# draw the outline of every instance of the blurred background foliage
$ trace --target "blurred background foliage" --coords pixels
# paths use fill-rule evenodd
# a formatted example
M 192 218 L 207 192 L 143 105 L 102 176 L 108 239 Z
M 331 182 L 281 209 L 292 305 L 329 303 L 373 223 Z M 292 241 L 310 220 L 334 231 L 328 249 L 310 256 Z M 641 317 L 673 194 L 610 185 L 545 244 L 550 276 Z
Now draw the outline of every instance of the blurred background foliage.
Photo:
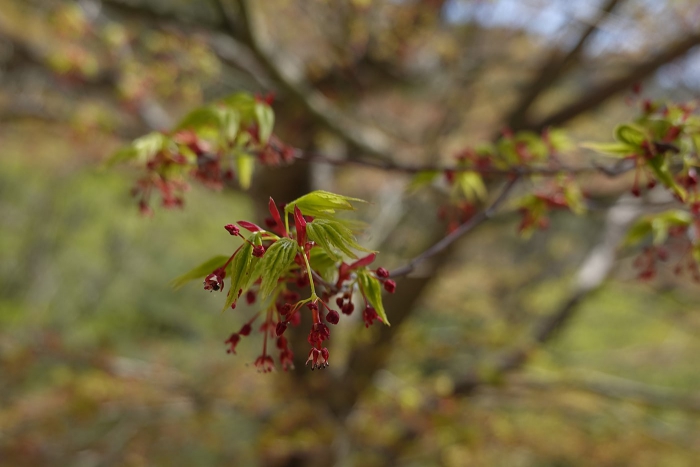
M 0 0 L 0 466 L 207 465 L 694 466 L 700 456 L 699 292 L 696 285 L 663 269 L 656 281 L 640 284 L 631 265 L 635 252 L 622 252 L 618 266 L 603 287 L 582 298 L 557 334 L 535 343 L 530 330 L 566 303 L 577 270 L 604 231 L 606 210 L 629 187 L 628 180 L 589 176 L 583 183 L 595 206 L 586 217 L 555 215 L 550 228 L 525 241 L 516 236 L 517 216 L 505 215 L 483 226 L 441 258 L 402 282 L 388 309 L 392 327 L 366 329 L 354 319 L 341 323 L 333 338 L 333 364 L 325 372 L 260 375 L 250 366 L 260 345 L 253 337 L 241 343 L 238 356 L 226 355 L 223 340 L 247 318 L 241 311 L 219 314 L 220 296 L 204 293 L 196 283 L 174 293 L 167 282 L 207 257 L 228 251 L 223 225 L 237 219 L 260 219 L 268 195 L 285 202 L 316 186 L 373 201 L 360 215 L 373 224 L 365 241 L 381 251 L 382 266 L 398 266 L 446 232 L 435 207 L 445 203 L 444 189 L 404 197 L 408 177 L 364 168 L 298 164 L 289 168 L 261 171 L 250 194 L 232 187 L 217 193 L 193 185 L 182 211 L 157 210 L 153 218 L 142 218 L 128 192 L 136 175 L 128 170 L 105 171 L 100 162 L 121 144 L 152 129 L 165 129 L 188 109 L 235 91 L 276 92 L 277 135 L 297 146 L 349 159 L 361 154 L 404 162 L 448 162 L 457 150 L 489 140 L 503 128 L 538 129 L 550 124 L 565 125 L 574 139 L 608 139 L 611 126 L 635 114 L 634 82 L 643 82 L 645 95 L 683 100 L 698 97 L 700 9 L 695 1 L 417 0 L 122 1 Z M 494 362 L 511 349 L 523 349 L 520 371 L 496 371 Z M 574 149 L 568 157 L 579 162 L 590 155 Z M 465 375 L 478 375 L 479 384 L 464 383 Z M 531 104 L 522 99 L 536 88 Z

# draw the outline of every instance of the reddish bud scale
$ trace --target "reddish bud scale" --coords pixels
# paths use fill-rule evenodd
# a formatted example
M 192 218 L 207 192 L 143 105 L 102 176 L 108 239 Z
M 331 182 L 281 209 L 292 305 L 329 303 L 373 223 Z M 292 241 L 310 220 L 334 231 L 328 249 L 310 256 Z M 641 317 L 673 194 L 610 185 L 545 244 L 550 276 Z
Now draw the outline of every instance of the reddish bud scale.
M 307 222 L 299 209 L 295 204 L 294 209 L 294 218 L 297 234 L 297 241 L 299 245 L 303 247 L 307 241 L 307 232 L 306 230 Z
M 253 248 L 252 255 L 256 257 L 261 257 L 264 255 L 265 251 L 265 247 L 261 245 L 255 245 Z
M 288 233 L 284 230 L 284 224 L 282 220 L 278 209 L 272 197 L 269 197 L 268 208 L 274 222 L 278 228 L 279 232 L 285 237 Z
M 255 224 L 247 221 L 238 221 L 237 224 L 238 224 L 245 229 L 253 233 L 262 231 L 263 229 Z

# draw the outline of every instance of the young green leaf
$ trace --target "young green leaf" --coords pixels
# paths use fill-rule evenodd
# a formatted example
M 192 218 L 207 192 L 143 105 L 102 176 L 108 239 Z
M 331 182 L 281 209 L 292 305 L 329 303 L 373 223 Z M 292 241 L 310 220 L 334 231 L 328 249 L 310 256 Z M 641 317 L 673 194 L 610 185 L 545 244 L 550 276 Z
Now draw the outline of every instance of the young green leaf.
M 231 270 L 226 272 L 230 275 L 230 286 L 225 304 L 223 310 L 225 310 L 238 300 L 239 292 L 244 292 L 250 287 L 250 276 L 259 258 L 255 258 L 252 254 L 254 244 L 260 243 L 260 234 L 256 233 L 249 237 L 250 242 L 245 242 L 237 252 L 231 264 Z
M 132 144 L 136 152 L 136 156 L 139 163 L 144 163 L 166 147 L 171 140 L 160 132 L 152 132 L 135 140 Z
M 236 156 L 236 161 L 237 173 L 240 186 L 246 191 L 250 186 L 254 169 L 254 157 L 244 152 L 239 151 Z
M 681 186 L 677 184 L 669 169 L 667 161 L 663 154 L 660 154 L 652 158 L 646 160 L 647 164 L 651 169 L 659 180 L 667 187 L 674 191 L 675 194 L 683 201 L 686 197 L 686 192 Z
M 441 172 L 434 170 L 426 171 L 418 172 L 412 179 L 407 188 L 409 192 L 413 192 L 425 186 L 430 185 L 433 181 Z
M 266 145 L 272 133 L 274 123 L 274 112 L 270 106 L 263 102 L 256 102 L 254 110 L 259 132 L 259 139 L 261 144 Z
M 343 253 L 349 257 L 354 258 L 358 258 L 353 250 L 371 252 L 358 244 L 351 230 L 340 222 L 327 219 L 317 219 L 307 224 L 307 234 L 309 238 L 326 251 L 326 252 L 335 262 L 341 259 L 340 253 Z
M 635 154 L 638 150 L 638 148 L 621 142 L 601 143 L 594 143 L 590 142 L 581 144 L 582 147 L 601 153 L 608 155 L 620 157 L 626 157 Z
M 311 248 L 309 262 L 312 269 L 313 270 L 320 274 L 323 279 L 329 282 L 333 282 L 335 279 L 335 275 L 337 271 L 336 262 L 334 259 L 329 256 L 325 249 L 319 247 L 317 248 Z
M 626 237 L 625 235 L 624 245 L 629 246 L 635 245 L 643 240 L 652 233 L 652 228 L 650 220 L 647 218 L 642 218 L 635 223 L 627 232 Z
M 382 287 L 378 279 L 373 276 L 366 270 L 360 270 L 358 273 L 358 281 L 362 293 L 370 304 L 374 308 L 381 319 L 386 325 L 390 325 L 383 304 L 381 291 Z
M 269 247 L 263 256 L 262 261 L 262 280 L 260 288 L 261 297 L 264 298 L 270 295 L 278 283 L 279 278 L 286 273 L 289 268 L 293 263 L 295 257 L 298 251 L 296 241 L 287 237 L 283 237 Z
M 120 149 L 113 153 L 107 160 L 105 164 L 108 168 L 114 165 L 122 163 L 127 162 L 136 158 L 138 154 L 137 150 L 131 145 Z
M 307 216 L 326 218 L 333 216 L 337 210 L 345 210 L 347 211 L 355 209 L 350 202 L 364 202 L 363 200 L 355 198 L 340 195 L 321 190 L 317 190 L 301 197 L 294 201 L 288 203 L 285 209 L 287 213 L 292 214 L 295 206 L 298 206 L 302 213 Z
M 629 124 L 621 124 L 616 127 L 614 131 L 614 136 L 616 140 L 633 147 L 640 147 L 646 139 L 645 133 L 639 127 Z
M 218 255 L 213 257 L 186 273 L 176 278 L 171 281 L 171 286 L 176 289 L 180 288 L 188 282 L 197 279 L 203 278 L 212 273 L 216 269 L 220 268 L 225 264 L 229 257 L 224 255 Z
M 205 127 L 221 128 L 222 122 L 222 115 L 214 106 L 208 106 L 194 109 L 182 119 L 177 126 L 176 130 L 190 129 L 194 131 L 197 131 Z
M 461 190 L 467 200 L 472 201 L 485 199 L 487 195 L 487 190 L 482 179 L 481 175 L 475 172 L 468 171 L 466 172 L 462 172 L 456 175 L 456 184 Z

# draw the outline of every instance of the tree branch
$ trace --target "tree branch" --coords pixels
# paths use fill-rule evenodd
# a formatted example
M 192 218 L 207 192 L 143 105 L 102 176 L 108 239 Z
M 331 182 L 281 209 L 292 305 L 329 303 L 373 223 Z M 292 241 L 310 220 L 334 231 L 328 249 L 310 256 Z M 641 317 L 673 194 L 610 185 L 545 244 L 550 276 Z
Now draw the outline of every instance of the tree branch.
M 390 161 L 395 143 L 383 133 L 375 128 L 363 126 L 343 113 L 320 93 L 312 89 L 293 75 L 298 74 L 290 70 L 287 63 L 283 63 L 276 58 L 272 51 L 272 47 L 265 42 L 258 32 L 255 23 L 254 13 L 249 2 L 245 0 L 237 0 L 243 22 L 243 32 L 237 27 L 223 0 L 214 0 L 225 21 L 228 32 L 236 37 L 243 34 L 248 45 L 264 69 L 280 87 L 284 91 L 299 102 L 306 110 L 325 126 L 362 151 L 377 158 Z
M 450 245 L 483 222 L 491 218 L 502 203 L 506 200 L 508 195 L 517 182 L 521 178 L 518 176 L 514 176 L 507 182 L 502 190 L 495 200 L 484 210 L 474 216 L 468 221 L 446 236 L 422 253 L 411 260 L 404 266 L 396 269 L 390 272 L 390 277 L 394 278 L 404 276 L 412 272 L 418 264 L 438 254 L 447 249 Z
M 682 56 L 695 46 L 700 45 L 700 33 L 696 33 L 671 45 L 666 49 L 634 67 L 625 75 L 602 84 L 581 96 L 576 100 L 537 122 L 526 124 L 522 127 L 535 131 L 540 131 L 551 126 L 558 126 L 598 106 L 617 94 L 630 88 L 636 83 L 647 77 L 664 65 Z
M 502 169 L 493 167 L 477 167 L 460 165 L 418 164 L 405 164 L 394 161 L 396 160 L 380 161 L 360 158 L 346 159 L 333 158 L 318 152 L 310 152 L 295 148 L 295 158 L 300 161 L 328 164 L 335 166 L 345 166 L 352 165 L 386 171 L 399 172 L 409 174 L 416 174 L 426 172 L 474 172 L 486 175 L 517 176 L 537 175 L 552 176 L 563 174 L 579 175 L 589 173 L 601 173 L 609 177 L 614 178 L 631 170 L 634 166 L 627 161 L 623 160 L 610 167 L 596 164 L 589 166 L 570 167 L 560 164 L 555 167 L 531 166 L 520 165 Z
M 569 298 L 554 312 L 540 319 L 534 326 L 528 339 L 524 344 L 506 352 L 493 364 L 485 376 L 475 371 L 455 385 L 455 394 L 469 395 L 479 386 L 500 381 L 505 374 L 521 367 L 528 359 L 535 349 L 555 337 L 571 320 L 582 301 L 601 286 L 613 268 L 616 250 L 629 226 L 642 213 L 642 206 L 638 199 L 623 195 L 609 211 L 602 240 L 588 255 L 579 269 L 573 290 Z
M 564 377 L 548 377 L 529 375 L 520 376 L 511 382 L 539 390 L 544 389 L 557 389 L 561 388 L 588 392 L 605 398 L 628 401 L 655 408 L 682 410 L 688 412 L 700 413 L 700 394 L 683 393 L 669 388 L 649 385 L 635 381 L 603 374 L 583 374 L 579 375 L 568 375 Z
M 524 125 L 529 110 L 538 97 L 554 83 L 560 75 L 570 67 L 579 57 L 592 34 L 597 30 L 598 26 L 623 0 L 610 0 L 601 9 L 598 16 L 592 21 L 580 37 L 575 46 L 570 49 L 563 58 L 558 50 L 552 53 L 547 61 L 541 68 L 534 79 L 523 93 L 511 112 L 505 120 L 505 126 L 516 131 Z

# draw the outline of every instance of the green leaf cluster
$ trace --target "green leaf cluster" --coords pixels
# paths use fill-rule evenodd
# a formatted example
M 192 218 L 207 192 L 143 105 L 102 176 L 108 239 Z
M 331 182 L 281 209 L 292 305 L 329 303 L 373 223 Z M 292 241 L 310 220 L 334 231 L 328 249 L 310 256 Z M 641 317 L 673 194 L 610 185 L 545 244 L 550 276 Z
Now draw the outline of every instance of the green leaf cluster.
M 211 144 L 214 151 L 219 151 L 225 156 L 232 157 L 235 161 L 236 169 L 241 187 L 245 189 L 249 188 L 254 170 L 254 158 L 250 152 L 265 147 L 271 135 L 274 125 L 274 112 L 268 104 L 258 101 L 248 93 L 238 93 L 206 106 L 195 109 L 182 118 L 172 133 L 152 132 L 135 140 L 129 145 L 113 153 L 107 162 L 108 167 L 118 163 L 132 162 L 143 165 L 160 152 L 170 156 L 179 154 L 185 157 L 187 164 L 177 164 L 168 169 L 176 173 L 167 175 L 183 174 L 197 164 L 197 157 L 186 144 L 180 144 L 175 136 L 178 132 L 191 131 L 199 138 Z M 259 141 L 255 143 L 246 129 L 253 125 L 257 126 Z
M 668 237 L 670 229 L 674 227 L 686 227 L 690 225 L 692 221 L 692 215 L 686 211 L 678 210 L 670 210 L 657 214 L 653 214 L 645 216 L 639 219 L 628 231 L 624 241 L 625 245 L 629 246 L 637 244 L 645 240 L 646 238 L 651 237 L 654 245 L 660 245 L 664 243 Z
M 351 202 L 365 202 L 361 199 L 344 196 L 321 190 L 316 190 L 291 202 L 284 208 L 288 214 L 292 214 L 295 206 L 299 208 L 303 215 L 317 218 L 332 219 L 338 211 L 351 211 L 355 209 Z
M 330 259 L 337 261 L 342 259 L 342 253 L 351 258 L 358 258 L 353 250 L 372 252 L 358 244 L 351 230 L 340 222 L 328 219 L 318 218 L 307 224 L 307 233 L 308 237 L 324 250 Z

